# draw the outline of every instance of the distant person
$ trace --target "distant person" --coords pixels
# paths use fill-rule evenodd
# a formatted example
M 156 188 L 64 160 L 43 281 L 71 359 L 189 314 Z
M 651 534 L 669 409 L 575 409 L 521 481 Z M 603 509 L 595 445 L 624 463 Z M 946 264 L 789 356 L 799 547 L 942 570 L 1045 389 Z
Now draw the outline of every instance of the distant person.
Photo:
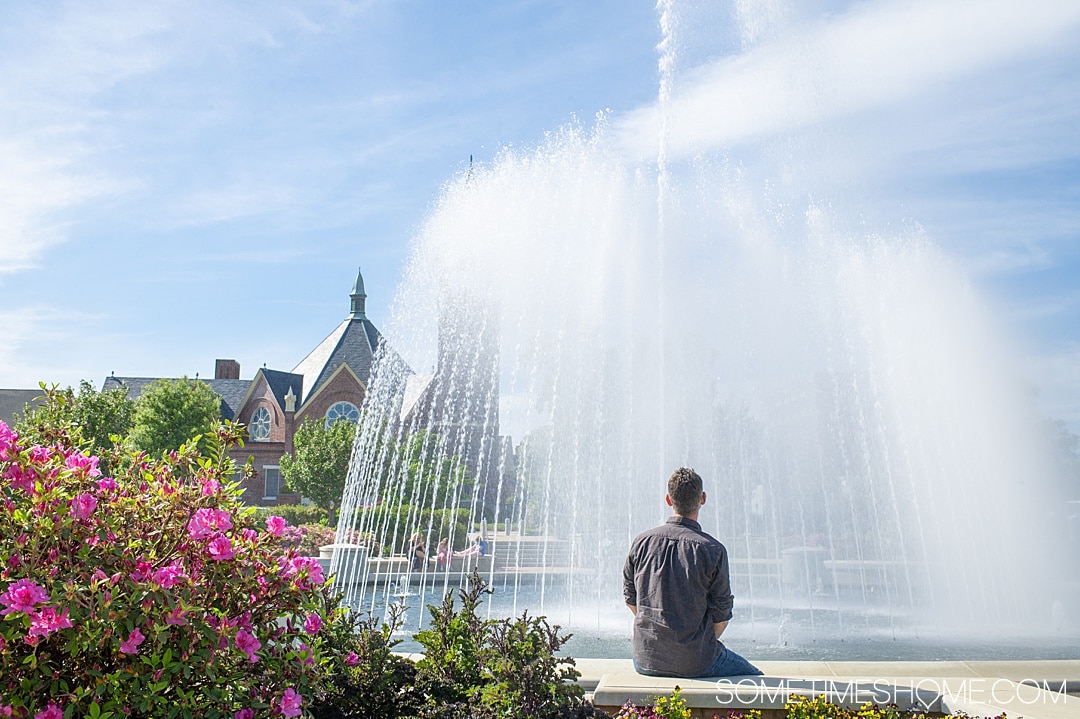
M 485 556 L 487 547 L 486 540 L 478 532 L 470 541 L 472 542 L 469 547 L 461 551 L 455 552 L 455 556 L 459 557 L 472 556 Z
M 445 570 L 449 556 L 449 546 L 447 538 L 442 538 L 437 546 L 436 559 L 436 567 L 437 571 Z
M 419 571 L 423 569 L 426 558 L 426 547 L 422 533 L 416 531 L 410 539 L 410 552 L 412 571 Z
M 666 499 L 674 514 L 663 525 L 643 533 L 634 540 L 624 566 L 624 595 L 627 606 L 634 615 L 633 658 L 635 668 L 640 674 L 689 678 L 758 675 L 763 673 L 741 656 L 727 648 L 719 639 L 732 617 L 733 597 L 730 590 L 728 557 L 725 546 L 703 531 L 697 520 L 700 507 L 706 500 L 701 478 L 693 469 L 679 468 L 668 481 Z

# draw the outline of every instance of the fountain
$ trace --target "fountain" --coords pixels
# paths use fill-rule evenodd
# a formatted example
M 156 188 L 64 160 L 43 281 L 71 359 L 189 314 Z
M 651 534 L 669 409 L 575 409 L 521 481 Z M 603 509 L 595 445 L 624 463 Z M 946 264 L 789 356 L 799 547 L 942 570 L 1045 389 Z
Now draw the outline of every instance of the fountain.
M 621 605 L 621 566 L 632 536 L 664 519 L 664 480 L 678 465 L 694 466 L 707 482 L 701 524 L 729 547 L 737 612 L 730 634 L 777 648 L 827 637 L 1024 636 L 1051 624 L 1054 556 L 1034 420 L 996 321 L 968 281 L 930 239 L 917 230 L 869 231 L 805 187 L 787 188 L 779 198 L 759 144 L 753 173 L 730 147 L 706 147 L 668 157 L 665 114 L 672 82 L 671 5 L 664 2 L 659 154 L 643 160 L 625 151 L 627 127 L 601 115 L 591 127 L 571 123 L 529 150 L 510 150 L 450 182 L 417 236 L 385 335 L 393 349 L 377 361 L 356 441 L 338 539 L 358 531 L 383 558 L 350 586 L 350 604 L 379 612 L 398 597 L 405 571 L 421 595 L 436 596 L 462 583 L 466 569 L 476 566 L 495 587 L 494 611 L 545 613 L 579 633 L 619 637 L 628 653 L 629 614 Z M 418 530 L 433 557 L 411 571 L 399 556 Z M 436 567 L 433 547 L 445 536 L 460 557 Z M 483 557 L 468 548 L 480 534 L 487 546 Z

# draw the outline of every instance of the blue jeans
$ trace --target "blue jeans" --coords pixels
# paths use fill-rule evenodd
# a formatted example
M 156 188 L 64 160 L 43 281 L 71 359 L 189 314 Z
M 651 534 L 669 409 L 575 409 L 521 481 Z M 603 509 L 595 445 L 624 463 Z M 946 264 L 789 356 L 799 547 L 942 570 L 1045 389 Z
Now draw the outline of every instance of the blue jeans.
M 740 655 L 729 649 L 725 646 L 720 654 L 703 677 L 756 676 L 764 675 L 761 671 Z
M 725 646 L 721 653 L 705 673 L 699 676 L 703 678 L 741 676 L 760 676 L 764 673 L 740 655 L 732 651 Z M 632 665 L 639 674 L 647 674 L 641 670 L 635 658 Z

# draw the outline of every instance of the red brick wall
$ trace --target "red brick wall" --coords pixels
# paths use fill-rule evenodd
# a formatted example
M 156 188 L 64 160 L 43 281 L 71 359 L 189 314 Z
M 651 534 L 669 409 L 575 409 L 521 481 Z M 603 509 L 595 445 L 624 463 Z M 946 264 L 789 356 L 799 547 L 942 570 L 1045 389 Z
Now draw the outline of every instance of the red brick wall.
M 341 371 L 326 384 L 321 387 L 319 392 L 312 402 L 304 407 L 297 414 L 296 420 L 298 424 L 308 417 L 318 420 L 323 418 L 330 406 L 339 401 L 349 401 L 358 408 L 362 405 L 365 394 L 365 390 L 351 372 Z
M 271 427 L 269 442 L 283 443 L 286 439 L 285 416 L 283 411 L 278 405 L 268 385 L 260 374 L 249 392 L 247 401 L 239 410 L 234 420 L 248 426 L 254 413 L 259 407 L 264 407 L 269 411 L 271 418 Z M 254 441 L 249 444 L 260 444 Z
M 291 429 L 286 427 L 286 416 L 277 403 L 263 376 L 259 375 L 250 391 L 246 402 L 239 410 L 235 419 L 246 426 L 254 413 L 259 407 L 265 407 L 270 412 L 271 426 L 269 441 L 261 442 L 247 440 L 244 447 L 234 449 L 230 454 L 236 462 L 243 467 L 249 457 L 254 457 L 253 468 L 257 474 L 255 478 L 244 481 L 242 485 L 244 492 L 243 499 L 245 503 L 262 506 L 284 504 L 296 504 L 300 502 L 300 495 L 287 492 L 283 484 L 275 500 L 264 500 L 265 488 L 264 465 L 280 465 L 280 460 L 286 449 L 286 440 L 291 437 Z
M 253 468 L 256 473 L 256 477 L 242 481 L 242 486 L 244 493 L 242 498 L 245 503 L 258 506 L 272 506 L 282 504 L 299 504 L 301 499 L 300 495 L 288 492 L 282 484 L 275 500 L 265 500 L 265 466 L 280 466 L 280 460 L 284 452 L 284 443 L 264 442 L 260 443 L 247 443 L 243 448 L 236 448 L 229 453 L 240 468 L 245 465 L 249 457 L 253 458 Z

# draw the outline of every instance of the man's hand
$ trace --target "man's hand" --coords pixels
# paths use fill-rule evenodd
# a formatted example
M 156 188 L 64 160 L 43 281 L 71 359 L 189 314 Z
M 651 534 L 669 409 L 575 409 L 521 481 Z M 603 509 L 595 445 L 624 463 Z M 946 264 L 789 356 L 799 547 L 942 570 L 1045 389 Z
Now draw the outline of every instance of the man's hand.
M 719 639 L 727 627 L 729 622 L 730 621 L 722 621 L 724 622 L 714 623 L 714 628 L 715 638 Z
M 636 605 L 632 605 L 626 604 L 627 608 L 631 611 L 632 614 L 636 616 L 637 612 L 637 608 Z

